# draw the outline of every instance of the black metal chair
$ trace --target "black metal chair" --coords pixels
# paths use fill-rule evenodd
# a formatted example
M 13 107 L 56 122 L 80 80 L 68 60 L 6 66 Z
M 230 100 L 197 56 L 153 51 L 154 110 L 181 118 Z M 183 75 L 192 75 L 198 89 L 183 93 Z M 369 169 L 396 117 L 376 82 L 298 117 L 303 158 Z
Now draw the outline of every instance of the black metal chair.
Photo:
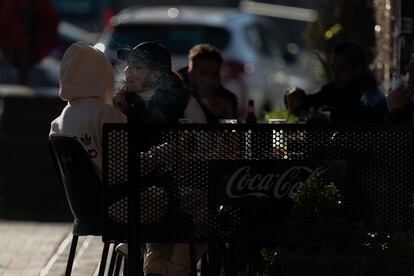
M 73 236 L 65 276 L 71 275 L 78 240 L 79 236 L 85 236 L 90 235 L 97 236 L 101 236 L 103 231 L 102 187 L 102 183 L 99 178 L 86 151 L 76 139 L 67 137 L 51 137 L 48 142 L 49 148 L 55 167 L 65 191 L 70 208 L 74 218 Z M 110 243 L 104 242 L 99 271 L 99 276 L 104 275 L 105 269 Z M 113 271 L 113 267 L 109 267 L 109 272 Z M 112 254 L 116 254 L 114 249 Z M 110 266 L 114 266 L 113 261 Z

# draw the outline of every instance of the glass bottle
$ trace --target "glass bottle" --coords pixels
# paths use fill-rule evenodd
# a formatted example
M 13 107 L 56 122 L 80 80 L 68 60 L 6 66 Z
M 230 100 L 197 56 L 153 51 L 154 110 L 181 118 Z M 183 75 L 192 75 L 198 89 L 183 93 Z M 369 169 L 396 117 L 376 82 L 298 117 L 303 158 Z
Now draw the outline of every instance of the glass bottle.
M 249 124 L 253 124 L 257 123 L 257 118 L 255 114 L 254 107 L 254 100 L 250 99 L 248 103 L 248 111 L 245 122 Z

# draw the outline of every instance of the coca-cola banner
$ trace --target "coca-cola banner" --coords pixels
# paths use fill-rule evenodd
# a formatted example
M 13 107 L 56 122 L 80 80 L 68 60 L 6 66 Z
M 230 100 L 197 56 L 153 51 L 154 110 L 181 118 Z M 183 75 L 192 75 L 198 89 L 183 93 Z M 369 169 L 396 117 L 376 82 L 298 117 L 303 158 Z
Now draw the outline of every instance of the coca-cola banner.
M 251 203 L 255 201 L 266 203 L 273 202 L 273 203 L 290 201 L 293 192 L 311 175 L 315 173 L 319 173 L 326 179 L 333 182 L 338 187 L 342 187 L 346 180 L 346 165 L 344 160 L 270 160 L 215 160 L 209 162 L 209 176 L 210 196 L 213 196 L 216 203 L 242 203 Z

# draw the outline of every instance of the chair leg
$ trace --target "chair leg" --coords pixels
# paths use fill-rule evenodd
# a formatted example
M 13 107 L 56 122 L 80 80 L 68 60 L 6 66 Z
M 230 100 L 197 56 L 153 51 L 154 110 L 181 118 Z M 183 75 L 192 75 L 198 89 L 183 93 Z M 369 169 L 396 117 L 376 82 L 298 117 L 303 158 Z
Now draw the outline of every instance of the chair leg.
M 224 246 L 223 249 L 223 262 L 225 274 L 227 276 L 234 276 L 236 275 L 234 267 L 234 262 L 233 264 L 235 257 L 234 244 L 232 243 L 227 243 L 228 246 Z
M 70 276 L 72 271 L 72 268 L 75 256 L 78 239 L 78 236 L 74 235 L 73 234 L 72 241 L 69 256 L 67 264 L 65 276 Z
M 124 258 L 123 274 L 123 276 L 128 276 L 128 262 L 127 258 Z
M 110 243 L 104 243 L 104 245 L 101 259 L 100 266 L 98 274 L 98 276 L 104 276 L 105 268 L 108 254 L 109 248 Z
M 197 265 L 195 249 L 195 244 L 194 242 L 190 242 L 189 245 L 190 258 L 191 270 L 191 276 L 197 276 Z
M 208 255 L 207 251 L 202 257 L 201 262 L 201 267 L 200 276 L 208 276 L 208 260 L 207 253 Z
M 217 269 L 218 263 L 218 256 L 217 247 L 215 243 L 211 243 L 210 241 L 209 246 L 208 253 L 208 257 L 209 275 L 211 276 L 215 276 L 220 274 L 218 273 L 216 272 L 221 270 Z
M 122 263 L 122 261 L 123 257 L 119 254 L 117 254 L 115 267 L 115 271 L 114 276 L 119 276 L 120 270 Z
M 118 244 L 114 243 L 113 246 L 109 268 L 108 274 L 106 275 L 111 276 L 112 276 L 114 271 L 115 266 L 115 262 L 117 259 L 118 255 L 116 251 L 115 250 L 115 249 L 117 245 Z
M 220 275 L 222 266 L 223 264 L 223 245 L 222 243 L 218 243 L 216 249 L 215 264 L 214 271 L 214 275 Z

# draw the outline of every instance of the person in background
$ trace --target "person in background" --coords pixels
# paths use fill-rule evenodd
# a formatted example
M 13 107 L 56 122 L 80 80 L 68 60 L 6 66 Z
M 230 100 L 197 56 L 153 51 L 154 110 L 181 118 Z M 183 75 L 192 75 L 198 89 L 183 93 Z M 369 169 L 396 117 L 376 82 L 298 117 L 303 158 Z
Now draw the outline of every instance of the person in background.
M 59 95 L 61 99 L 68 102 L 60 115 L 52 122 L 49 136 L 59 136 L 74 137 L 83 145 L 95 167 L 98 174 L 102 180 L 102 127 L 104 123 L 125 123 L 128 119 L 112 105 L 112 99 L 114 88 L 114 74 L 112 66 L 107 57 L 100 51 L 84 43 L 78 42 L 71 45 L 65 53 L 62 59 L 60 67 L 60 88 Z
M 345 42 L 336 46 L 330 59 L 331 73 L 331 77 L 332 81 L 323 86 L 319 91 L 314 94 L 303 96 L 303 93 L 299 91 L 287 95 L 287 101 L 290 105 L 294 104 L 297 110 L 303 110 L 312 113 L 311 110 L 318 110 L 322 108 L 331 112 L 330 121 L 334 123 L 378 123 L 383 121 L 387 111 L 385 97 L 378 87 L 377 82 L 369 71 L 363 49 L 357 44 L 350 42 Z
M 412 54 L 409 63 L 405 69 L 408 75 L 408 82 L 404 84 L 399 82 L 389 94 L 387 98 L 387 104 L 389 111 L 389 113 L 386 118 L 386 122 L 397 123 L 413 123 L 414 105 L 413 97 L 414 87 L 414 54 Z
M 127 65 L 125 72 L 125 81 L 113 98 L 114 104 L 119 110 L 130 116 L 134 116 L 137 123 L 145 124 L 156 123 L 178 123 L 180 118 L 188 119 L 193 123 L 206 123 L 206 118 L 201 108 L 193 96 L 184 88 L 178 75 L 171 71 L 171 58 L 167 49 L 159 43 L 149 42 L 143 42 L 131 49 L 119 49 L 117 53 L 118 59 L 126 61 Z M 165 276 L 169 275 L 184 276 L 190 275 L 191 267 L 189 245 L 184 243 L 148 243 L 144 257 L 144 271 L 147 276 Z M 196 244 L 196 258 L 200 258 L 208 248 L 206 244 Z M 119 249 L 124 255 L 128 254 L 126 244 L 122 244 Z
M 287 110 L 289 114 L 291 114 L 297 117 L 298 119 L 303 118 L 308 116 L 306 110 L 302 109 L 300 103 L 305 101 L 306 95 L 305 91 L 297 87 L 291 87 L 284 92 L 284 103 Z M 291 99 L 293 98 L 289 96 L 291 95 L 291 94 L 295 94 L 298 99 L 297 101 Z
M 238 118 L 238 110 L 237 97 L 231 92 L 222 86 L 220 72 L 223 60 L 219 49 L 210 44 L 198 44 L 191 48 L 188 55 L 188 67 L 183 68 L 179 71 L 184 81 L 185 85 L 193 90 L 193 94 L 199 103 L 207 117 L 207 122 L 217 122 L 221 119 Z

